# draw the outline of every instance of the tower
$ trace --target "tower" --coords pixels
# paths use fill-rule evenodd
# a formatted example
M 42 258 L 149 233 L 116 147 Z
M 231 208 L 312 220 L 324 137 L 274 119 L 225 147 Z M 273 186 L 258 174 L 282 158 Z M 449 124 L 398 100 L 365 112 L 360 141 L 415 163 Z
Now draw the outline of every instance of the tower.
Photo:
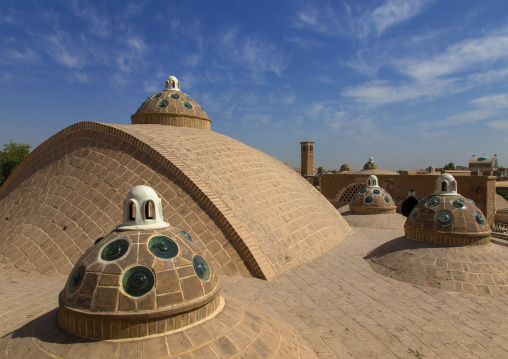
M 313 156 L 314 158 L 313 152 L 313 148 L 314 142 L 306 141 L 302 142 L 300 142 L 301 146 L 301 175 L 305 177 L 306 176 L 312 176 L 313 174 Z

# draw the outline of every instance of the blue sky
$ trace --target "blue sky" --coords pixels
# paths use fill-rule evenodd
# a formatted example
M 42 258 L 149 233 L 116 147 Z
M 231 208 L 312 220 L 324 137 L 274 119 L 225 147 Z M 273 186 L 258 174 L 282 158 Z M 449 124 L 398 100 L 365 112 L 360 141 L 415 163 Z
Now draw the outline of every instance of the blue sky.
M 180 81 L 182 91 L 192 96 L 205 110 L 212 120 L 213 129 L 299 167 L 299 141 L 315 141 L 315 165 L 334 170 L 345 162 L 358 170 L 372 155 L 380 167 L 393 170 L 438 167 L 450 162 L 465 166 L 472 155 L 498 156 L 501 166 L 508 166 L 508 2 L 503 0 L 475 1 L 462 0 L 304 1 L 85 1 L 21 1 L 3 0 L 0 5 L 0 144 L 12 140 L 36 146 L 63 128 L 81 121 L 129 124 L 131 116 L 146 97 L 162 89 L 167 76 L 174 74 Z

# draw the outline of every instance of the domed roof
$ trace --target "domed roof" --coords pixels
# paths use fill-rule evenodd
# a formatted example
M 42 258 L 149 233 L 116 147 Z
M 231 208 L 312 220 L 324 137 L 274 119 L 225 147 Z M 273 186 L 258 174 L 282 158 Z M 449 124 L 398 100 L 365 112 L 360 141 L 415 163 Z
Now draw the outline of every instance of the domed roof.
M 361 189 L 354 197 L 350 205 L 350 210 L 356 213 L 369 214 L 396 213 L 396 207 L 390 194 L 379 186 L 377 177 L 374 174 L 368 177 L 367 186 Z
M 187 127 L 205 129 L 210 129 L 210 120 L 201 106 L 190 96 L 180 91 L 180 85 L 178 80 L 173 76 L 169 76 L 166 81 L 165 89 L 150 96 L 143 102 L 134 115 L 131 116 L 132 124 L 160 124 L 181 127 Z
M 363 168 L 365 170 L 377 170 L 378 168 L 377 164 L 374 161 L 373 157 L 370 157 L 367 163 L 366 162 Z
M 150 230 L 133 226 L 128 230 L 114 230 L 97 242 L 79 258 L 70 275 L 64 289 L 60 295 L 61 325 L 70 332 L 80 336 L 104 339 L 115 339 L 139 337 L 170 331 L 194 323 L 212 314 L 219 306 L 220 287 L 214 270 L 189 234 L 167 226 Z M 146 328 L 143 332 L 114 330 L 89 331 L 88 325 L 110 326 L 117 325 L 141 326 L 148 320 L 159 324 Z M 137 196 L 144 202 L 144 195 L 153 200 L 154 190 L 146 186 L 138 186 L 129 192 L 126 201 L 130 201 Z M 185 322 L 174 320 L 175 316 L 191 313 Z M 123 208 L 129 212 L 129 206 Z M 75 325 L 80 321 L 83 325 Z
M 342 166 L 341 164 L 340 171 L 341 172 L 346 172 L 351 170 L 351 168 L 349 164 L 343 164 Z
M 472 245 L 489 244 L 491 232 L 488 222 L 479 208 L 471 201 L 457 193 L 457 185 L 453 176 L 445 173 L 439 176 L 436 182 L 436 193 L 433 194 L 421 200 L 413 209 L 406 221 L 405 226 L 406 238 L 414 240 L 438 244 L 461 246 L 466 245 Z

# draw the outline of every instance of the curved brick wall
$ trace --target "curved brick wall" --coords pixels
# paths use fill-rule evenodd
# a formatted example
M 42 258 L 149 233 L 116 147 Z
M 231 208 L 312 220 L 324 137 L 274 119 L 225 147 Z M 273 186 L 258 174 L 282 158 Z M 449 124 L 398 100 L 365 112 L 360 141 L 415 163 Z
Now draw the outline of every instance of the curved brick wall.
M 121 206 L 125 195 L 134 185 L 145 184 L 154 188 L 163 200 L 164 216 L 168 222 L 198 238 L 202 251 L 208 252 L 219 272 L 230 274 L 252 275 L 268 279 L 298 265 L 312 260 L 344 240 L 352 230 L 332 205 L 296 173 L 276 159 L 230 138 L 210 131 L 157 125 L 117 125 L 83 122 L 64 129 L 37 148 L 15 171 L 0 190 L 0 252 L 18 268 L 46 273 L 54 271 L 67 274 L 81 254 L 99 237 L 111 231 L 121 220 Z

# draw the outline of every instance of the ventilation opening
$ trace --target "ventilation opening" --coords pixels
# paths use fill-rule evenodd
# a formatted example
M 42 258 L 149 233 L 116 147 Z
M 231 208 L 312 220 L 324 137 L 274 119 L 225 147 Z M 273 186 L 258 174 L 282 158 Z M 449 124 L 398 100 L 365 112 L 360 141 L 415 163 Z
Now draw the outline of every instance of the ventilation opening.
M 453 181 L 452 184 L 452 191 L 456 192 L 457 190 L 457 185 L 455 181 Z
M 154 202 L 151 200 L 150 200 L 146 202 L 145 207 L 145 218 L 148 219 L 154 219 L 155 217 L 155 209 Z
M 339 201 L 342 202 L 346 202 L 350 203 L 353 198 L 365 185 L 363 184 L 354 184 L 352 185 L 351 185 L 345 189 L 340 197 Z
M 409 197 L 403 202 L 401 206 L 401 210 L 402 214 L 406 217 L 408 217 L 411 212 L 416 205 L 418 204 L 418 200 L 414 197 Z
M 134 220 L 136 219 L 136 206 L 134 202 L 131 202 L 129 205 L 129 219 L 133 221 Z
M 448 183 L 445 181 L 443 181 L 442 186 L 442 191 L 447 191 L 448 189 Z

